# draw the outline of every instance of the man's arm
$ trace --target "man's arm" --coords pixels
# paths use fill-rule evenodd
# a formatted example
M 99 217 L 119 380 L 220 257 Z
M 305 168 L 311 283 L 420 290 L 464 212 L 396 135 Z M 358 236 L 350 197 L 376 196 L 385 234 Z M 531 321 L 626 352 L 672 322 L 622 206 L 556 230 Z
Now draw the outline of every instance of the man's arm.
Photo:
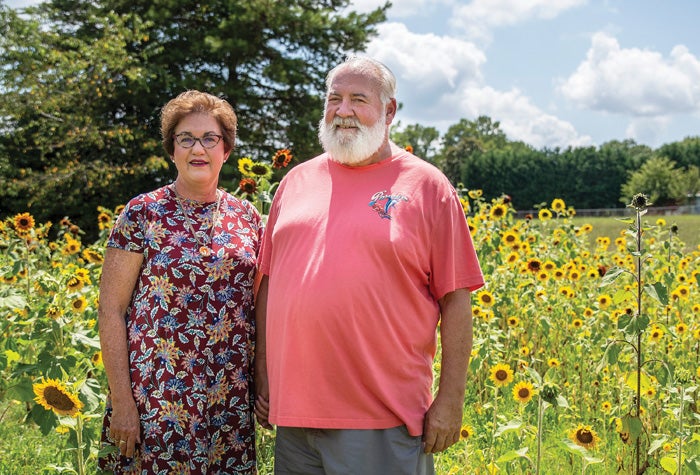
M 445 295 L 439 302 L 441 313 L 440 331 L 442 350 L 441 367 L 438 391 L 425 417 L 423 440 L 425 453 L 441 452 L 458 441 L 462 422 L 467 369 L 471 352 L 473 335 L 470 293 L 468 289 L 459 289 Z
M 273 426 L 268 422 L 269 410 L 269 388 L 267 375 L 266 356 L 266 321 L 267 301 L 269 278 L 267 275 L 262 275 L 260 282 L 255 305 L 256 336 L 255 351 L 255 392 L 256 396 L 255 405 L 255 413 L 258 423 L 262 426 L 269 429 Z

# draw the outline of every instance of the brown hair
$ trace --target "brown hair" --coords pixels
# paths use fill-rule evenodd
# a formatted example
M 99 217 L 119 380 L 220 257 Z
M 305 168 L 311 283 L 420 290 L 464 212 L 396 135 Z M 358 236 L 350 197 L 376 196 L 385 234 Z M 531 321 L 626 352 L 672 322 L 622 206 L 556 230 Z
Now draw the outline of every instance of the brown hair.
M 231 105 L 225 100 L 210 94 L 194 90 L 187 90 L 171 100 L 161 109 L 161 126 L 162 144 L 168 155 L 172 156 L 174 152 L 174 143 L 173 134 L 180 121 L 185 117 L 194 113 L 208 114 L 215 118 L 221 127 L 224 141 L 224 148 L 226 152 L 234 148 L 237 126 L 237 117 Z

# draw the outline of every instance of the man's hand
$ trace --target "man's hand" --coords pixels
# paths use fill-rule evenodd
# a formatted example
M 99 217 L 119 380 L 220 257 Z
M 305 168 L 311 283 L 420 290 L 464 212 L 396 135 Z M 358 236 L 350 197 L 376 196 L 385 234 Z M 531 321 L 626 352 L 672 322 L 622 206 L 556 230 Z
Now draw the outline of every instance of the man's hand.
M 453 401 L 450 401 L 446 398 L 442 398 L 438 395 L 430 407 L 425 418 L 423 436 L 423 447 L 425 453 L 435 453 L 444 451 L 459 440 L 462 420 L 463 409 L 462 404 L 463 398 L 457 398 Z

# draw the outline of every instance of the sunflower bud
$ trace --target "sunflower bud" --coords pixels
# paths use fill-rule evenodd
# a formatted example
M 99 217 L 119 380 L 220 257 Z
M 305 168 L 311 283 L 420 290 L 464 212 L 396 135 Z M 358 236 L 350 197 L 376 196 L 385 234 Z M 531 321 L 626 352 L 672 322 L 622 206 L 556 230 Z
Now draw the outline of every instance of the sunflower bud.
M 543 400 L 553 405 L 557 405 L 557 398 L 559 394 L 559 387 L 555 384 L 550 382 L 546 382 L 542 387 L 540 394 Z

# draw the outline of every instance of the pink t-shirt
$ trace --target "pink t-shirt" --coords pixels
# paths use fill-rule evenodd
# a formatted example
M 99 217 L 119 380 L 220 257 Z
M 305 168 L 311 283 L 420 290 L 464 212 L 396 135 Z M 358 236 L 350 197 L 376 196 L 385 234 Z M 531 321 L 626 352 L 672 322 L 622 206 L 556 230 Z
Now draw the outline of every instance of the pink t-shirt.
M 267 313 L 267 355 L 270 390 L 270 422 L 282 426 L 349 429 L 383 429 L 405 424 L 412 435 L 422 434 L 423 419 L 431 401 L 432 363 L 436 350 L 436 328 L 439 318 L 438 299 L 459 288 L 474 290 L 485 284 L 458 196 L 446 177 L 435 167 L 404 151 L 379 163 L 356 168 L 340 165 L 321 155 L 292 169 L 281 183 L 272 205 L 261 251 L 260 271 L 270 276 Z

